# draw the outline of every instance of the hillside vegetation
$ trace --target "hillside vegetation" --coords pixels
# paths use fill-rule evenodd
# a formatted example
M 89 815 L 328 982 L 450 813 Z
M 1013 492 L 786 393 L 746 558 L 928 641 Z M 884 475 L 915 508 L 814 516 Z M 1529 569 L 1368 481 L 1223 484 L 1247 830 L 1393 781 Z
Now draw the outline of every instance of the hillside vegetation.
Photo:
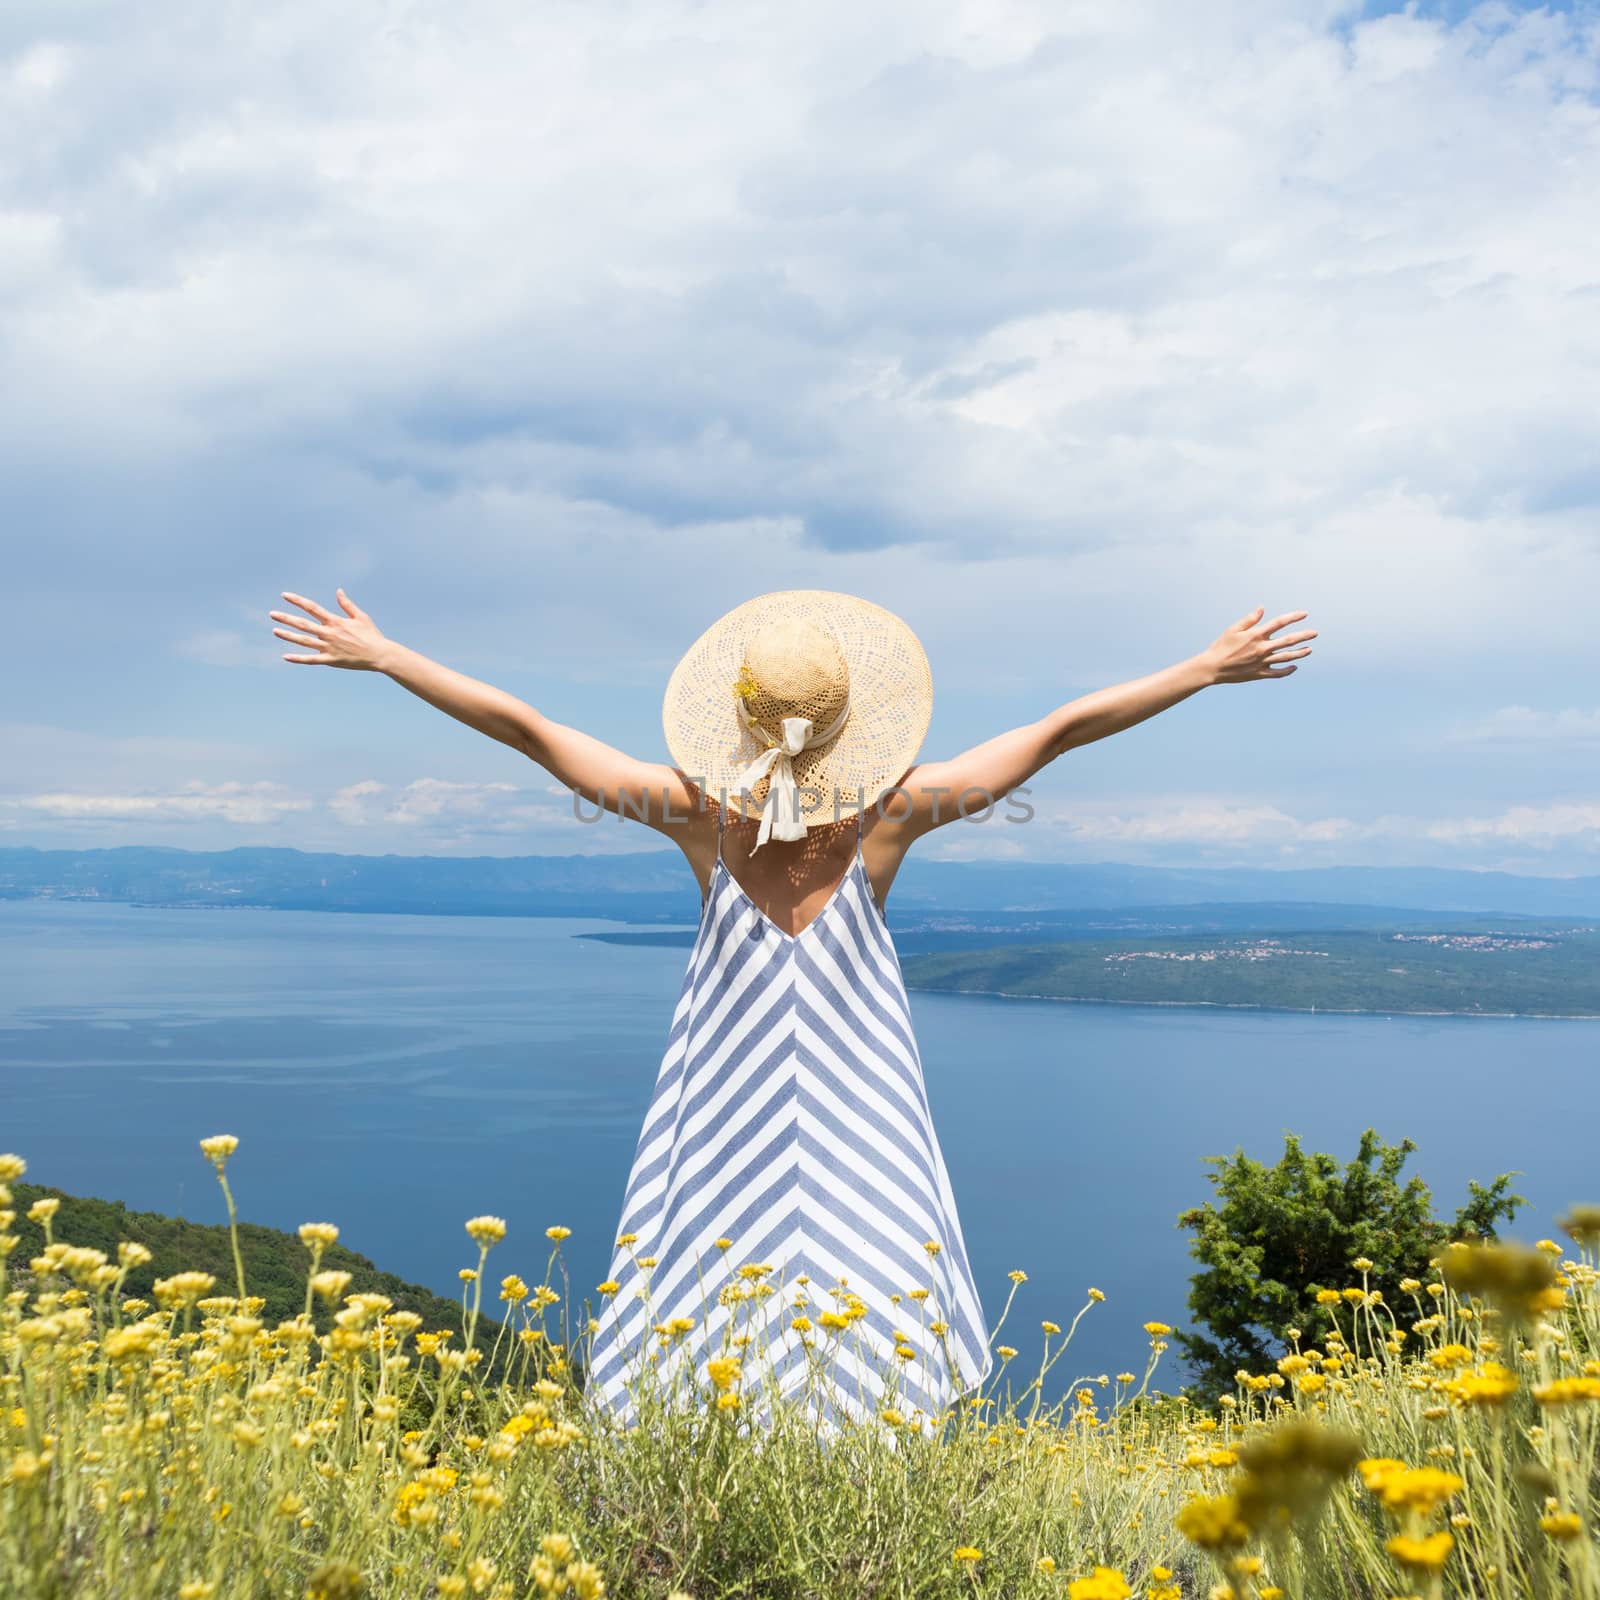
M 1223 1005 L 1366 1012 L 1600 1017 L 1600 932 L 1589 928 L 1565 930 L 1512 927 L 1494 933 L 1316 931 L 1253 936 L 1141 937 L 1042 943 L 909 956 L 902 962 L 908 987 L 935 991 L 1107 1002 Z
M 1081 1377 L 1059 1404 L 1041 1402 L 1042 1377 L 1070 1355 L 1073 1330 L 1022 1316 L 1020 1269 L 993 1335 L 997 1372 L 984 1390 L 932 1417 L 901 1403 L 893 1360 L 859 1420 L 828 1428 L 810 1408 L 834 1344 L 851 1340 L 863 1308 L 844 1284 L 781 1283 L 767 1262 L 743 1261 L 705 1323 L 659 1324 L 638 1352 L 630 1427 L 587 1397 L 579 1380 L 592 1324 L 569 1345 L 552 1336 L 562 1291 L 505 1274 L 497 1294 L 508 1316 L 486 1352 L 480 1303 L 506 1224 L 491 1216 L 466 1221 L 479 1255 L 468 1305 L 443 1327 L 323 1265 L 334 1245 L 328 1224 L 302 1228 L 304 1299 L 335 1309 L 328 1330 L 299 1310 L 273 1324 L 247 1282 L 243 1229 L 230 1232 L 227 1267 L 164 1274 L 130 1298 L 128 1283 L 156 1263 L 137 1236 L 90 1247 L 64 1235 L 68 1201 L 45 1193 L 26 1208 L 45 1241 L 35 1256 L 19 1255 L 20 1157 L 0 1157 L 0 1569 L 17 1600 L 297 1600 L 654 1597 L 1061 1597 L 1065 1600 L 1378 1600 L 1398 1596 L 1600 1600 L 1600 1208 L 1578 1208 L 1564 1222 L 1571 1244 L 1452 1243 L 1397 1289 L 1407 1306 L 1402 1322 L 1359 1256 L 1318 1296 L 1319 1332 L 1290 1331 L 1288 1352 L 1203 1408 L 1154 1390 L 1173 1327 L 1153 1318 L 1129 1371 Z M 800 1351 L 806 1387 L 785 1395 L 769 1385 L 773 1360 Z M 234 1215 L 227 1170 L 237 1139 L 202 1140 Z M 937 1315 L 908 1283 L 904 1316 Z M 567 1230 L 547 1230 L 554 1264 Z M 1079 1319 L 1105 1297 L 1089 1288 Z
M 115 1258 L 120 1241 L 136 1240 L 149 1251 L 149 1259 L 130 1266 L 119 1290 L 124 1296 L 149 1299 L 155 1282 L 186 1270 L 201 1270 L 225 1285 L 235 1278 L 233 1243 L 228 1225 L 201 1224 L 159 1213 L 129 1210 L 122 1202 L 71 1195 L 56 1187 L 19 1182 L 12 1185 L 16 1259 L 26 1262 L 42 1256 L 46 1245 L 45 1226 L 31 1215 L 41 1199 L 54 1201 L 53 1226 L 55 1236 Z M 235 1234 L 250 1294 L 263 1301 L 259 1315 L 270 1324 L 292 1318 L 305 1309 L 308 1249 L 295 1234 L 240 1221 Z M 462 1305 L 378 1268 L 370 1259 L 334 1241 L 321 1251 L 322 1268 L 350 1273 L 348 1292 L 382 1294 L 396 1309 L 420 1315 L 429 1326 L 459 1325 Z M 318 1335 L 326 1335 L 334 1325 L 332 1308 L 314 1299 L 310 1318 Z M 488 1338 L 498 1331 L 498 1324 L 485 1316 L 480 1325 Z

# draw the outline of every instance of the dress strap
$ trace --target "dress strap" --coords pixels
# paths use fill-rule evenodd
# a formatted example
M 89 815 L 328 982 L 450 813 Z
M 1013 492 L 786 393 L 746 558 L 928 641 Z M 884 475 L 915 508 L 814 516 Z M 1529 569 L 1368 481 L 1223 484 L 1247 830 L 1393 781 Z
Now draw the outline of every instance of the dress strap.
M 858 803 L 857 818 L 856 851 L 857 856 L 862 856 L 864 806 Z
M 719 803 L 717 817 L 717 861 L 722 861 L 723 828 L 725 815 L 725 805 Z

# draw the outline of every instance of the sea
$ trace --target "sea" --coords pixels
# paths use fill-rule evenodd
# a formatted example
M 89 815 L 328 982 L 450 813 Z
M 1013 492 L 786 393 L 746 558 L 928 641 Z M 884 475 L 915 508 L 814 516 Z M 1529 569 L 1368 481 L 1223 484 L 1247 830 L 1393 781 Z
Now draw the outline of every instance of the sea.
M 226 1221 L 225 1200 L 197 1141 L 224 1132 L 241 1141 L 227 1171 L 242 1219 L 289 1230 L 308 1220 L 338 1223 L 341 1241 L 401 1277 L 458 1297 L 458 1270 L 476 1260 L 463 1223 L 484 1212 L 506 1218 L 509 1235 L 490 1255 L 490 1276 L 545 1277 L 551 1225 L 569 1227 L 556 1280 L 576 1310 L 607 1272 L 625 1182 L 687 959 L 684 948 L 616 945 L 574 936 L 618 926 L 594 920 L 182 909 L 48 900 L 0 902 L 0 1149 L 24 1156 L 29 1180 L 204 1222 Z M 1000 1342 L 1017 1347 L 1018 1388 L 1032 1375 L 1046 1318 L 1065 1327 L 1099 1289 L 1049 1387 L 1145 1366 L 1148 1320 L 1185 1327 L 1191 1262 L 1178 1216 L 1211 1196 L 1207 1158 L 1241 1150 L 1266 1163 L 1281 1155 L 1285 1133 L 1347 1160 L 1365 1128 L 1418 1144 L 1410 1163 L 1448 1216 L 1478 1182 L 1512 1170 L 1528 1203 L 1511 1231 L 1527 1240 L 1555 1234 L 1557 1216 L 1575 1203 L 1600 1202 L 1593 1101 L 1600 1058 L 1600 1021 L 1308 1013 L 999 999 L 912 992 L 927 1091 L 990 1326 L 1012 1300 Z M 1184 1378 L 1175 1343 L 1158 1365 L 1154 1386 L 1175 1391 Z

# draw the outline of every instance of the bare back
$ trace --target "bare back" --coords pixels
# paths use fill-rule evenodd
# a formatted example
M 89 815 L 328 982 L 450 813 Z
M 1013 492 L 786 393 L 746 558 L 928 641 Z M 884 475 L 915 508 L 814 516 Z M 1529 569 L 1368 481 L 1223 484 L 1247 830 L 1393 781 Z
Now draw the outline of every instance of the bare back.
M 731 875 L 765 917 L 786 934 L 797 935 L 822 911 L 849 868 L 858 841 L 857 814 L 808 829 L 805 838 L 791 842 L 771 839 L 753 854 L 760 822 L 729 810 L 722 819 L 722 856 Z M 864 862 L 880 912 L 911 841 L 894 818 L 869 807 L 859 820 Z M 693 868 L 703 897 L 708 891 L 717 854 L 719 806 L 707 795 L 703 807 L 665 831 L 676 841 Z

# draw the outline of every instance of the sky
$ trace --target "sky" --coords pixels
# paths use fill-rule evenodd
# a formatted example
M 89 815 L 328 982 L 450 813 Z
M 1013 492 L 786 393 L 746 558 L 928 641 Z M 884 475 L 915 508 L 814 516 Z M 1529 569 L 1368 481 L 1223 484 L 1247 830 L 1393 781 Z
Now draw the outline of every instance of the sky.
M 901 0 L 779 8 L 740 0 L 353 0 L 349 5 L 13 0 L 0 13 L 0 531 L 9 625 L 0 709 L 0 846 L 270 845 L 371 854 L 599 853 L 662 845 L 637 824 L 582 827 L 551 775 L 375 675 L 288 664 L 267 616 L 288 589 L 329 604 L 341 584 L 389 636 L 640 756 L 664 760 L 660 696 L 675 659 L 715 617 L 751 595 L 798 586 L 859 593 L 905 617 L 928 649 L 936 700 L 924 756 L 941 758 L 1092 691 L 1189 658 L 1248 610 L 1308 611 L 1315 650 L 1289 679 L 1210 688 L 1131 730 L 1064 755 L 1030 783 L 1028 826 L 947 826 L 921 846 L 928 855 L 1181 865 L 1441 865 L 1559 875 L 1600 872 L 1600 92 L 1600 8 L 1285 0 Z

